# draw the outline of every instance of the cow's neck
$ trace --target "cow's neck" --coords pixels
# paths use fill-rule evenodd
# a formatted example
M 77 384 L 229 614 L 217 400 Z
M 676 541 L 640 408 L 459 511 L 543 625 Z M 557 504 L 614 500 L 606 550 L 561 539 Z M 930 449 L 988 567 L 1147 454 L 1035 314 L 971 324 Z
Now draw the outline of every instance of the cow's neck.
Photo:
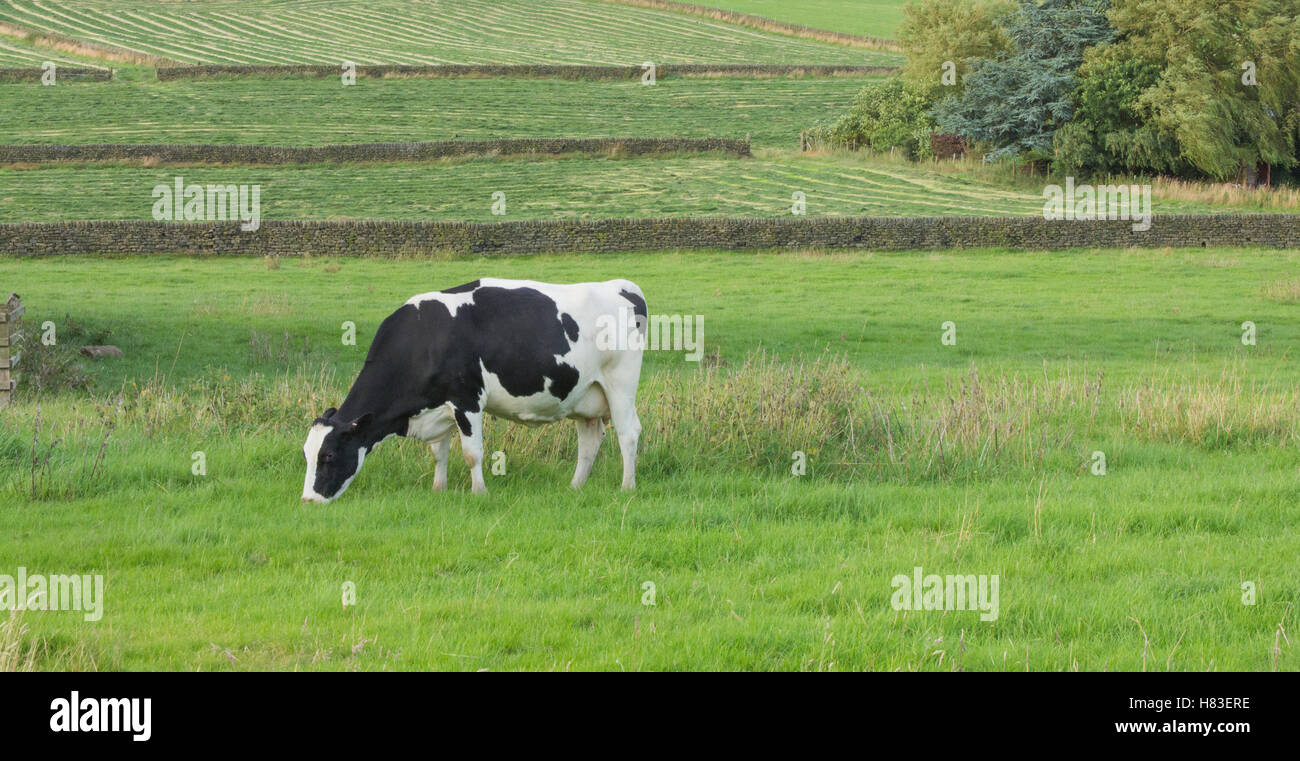
M 429 379 L 421 374 L 412 373 L 405 362 L 398 358 L 384 357 L 376 345 L 371 350 L 361 371 L 335 417 L 347 424 L 369 413 L 370 417 L 364 426 L 363 439 L 372 445 L 391 435 L 406 435 L 410 418 L 424 409 L 436 406 L 437 401 L 428 397 Z
M 372 448 L 377 443 L 392 435 L 404 436 L 407 432 L 409 417 L 414 413 L 406 410 L 406 405 L 397 404 L 394 400 L 390 399 L 382 401 L 370 400 L 353 392 L 347 397 L 334 417 L 343 425 L 347 425 L 367 414 L 369 418 L 363 422 L 355 433 L 365 445 Z

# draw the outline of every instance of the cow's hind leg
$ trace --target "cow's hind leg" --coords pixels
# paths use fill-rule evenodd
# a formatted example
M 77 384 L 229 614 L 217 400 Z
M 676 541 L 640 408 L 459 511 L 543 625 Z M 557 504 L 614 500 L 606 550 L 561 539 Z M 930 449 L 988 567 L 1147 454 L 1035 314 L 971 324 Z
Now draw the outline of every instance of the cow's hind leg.
M 641 427 L 633 398 L 611 395 L 609 400 L 612 420 L 617 435 L 623 462 L 623 475 L 622 488 L 626 490 L 634 489 L 636 484 L 635 476 L 638 441 Z
M 576 468 L 571 487 L 577 489 L 582 487 L 589 475 L 605 434 L 605 427 L 603 421 L 599 418 L 586 419 L 580 418 L 575 421 L 578 437 L 578 456 Z
M 471 473 L 473 493 L 487 493 L 482 470 L 483 450 L 483 413 L 457 410 L 455 414 L 461 434 L 462 453 Z
M 447 473 L 450 450 L 451 436 L 447 435 L 438 440 L 431 442 L 430 446 L 436 460 L 435 472 L 433 482 L 433 490 L 442 491 L 446 489 L 447 483 Z

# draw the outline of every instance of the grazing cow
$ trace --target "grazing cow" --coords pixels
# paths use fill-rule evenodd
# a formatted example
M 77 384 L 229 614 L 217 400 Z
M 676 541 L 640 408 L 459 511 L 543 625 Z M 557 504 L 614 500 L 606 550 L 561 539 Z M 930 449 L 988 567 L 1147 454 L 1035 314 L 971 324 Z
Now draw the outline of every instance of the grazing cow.
M 437 460 L 433 489 L 445 490 L 451 434 L 459 432 L 464 457 L 471 470 L 473 493 L 486 492 L 482 473 L 484 413 L 532 425 L 573 418 L 578 431 L 578 460 L 571 486 L 578 489 L 586 481 L 610 420 L 616 429 L 623 462 L 623 489 L 634 489 L 636 454 L 640 425 L 634 402 L 641 368 L 647 306 L 640 288 L 628 280 L 563 285 L 486 278 L 457 287 L 415 296 L 381 323 L 359 375 L 339 409 L 329 409 L 312 424 L 303 449 L 307 465 L 302 500 L 326 504 L 340 495 L 350 484 L 373 449 L 389 436 L 410 436 L 429 443 Z M 625 335 L 607 335 L 611 328 Z

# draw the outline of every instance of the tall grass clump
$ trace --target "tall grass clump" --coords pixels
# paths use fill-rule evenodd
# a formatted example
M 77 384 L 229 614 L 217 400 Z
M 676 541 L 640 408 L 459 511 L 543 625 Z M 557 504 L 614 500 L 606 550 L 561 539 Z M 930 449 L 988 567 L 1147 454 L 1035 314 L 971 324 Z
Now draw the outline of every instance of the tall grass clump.
M 1189 445 L 1208 450 L 1215 450 L 1238 446 L 1248 447 L 1272 445 L 1292 446 L 1300 442 L 1300 393 L 1292 389 L 1277 389 L 1256 380 L 1246 380 L 1242 367 L 1230 365 L 1216 378 L 1201 378 L 1173 383 L 1167 380 L 1149 377 L 1120 390 L 1116 404 L 1126 430 L 1145 440 Z
M 0 673 L 26 672 L 35 670 L 35 653 L 28 641 L 28 630 L 17 610 L 10 610 L 7 618 L 0 618 Z
M 1040 372 L 987 372 L 976 366 L 905 384 L 881 384 L 866 370 L 835 354 L 785 359 L 760 350 L 735 363 L 708 362 L 644 374 L 637 400 L 642 427 L 639 466 L 645 474 L 664 479 L 685 472 L 744 471 L 760 476 L 793 477 L 792 464 L 801 459 L 810 478 L 905 483 L 1008 477 L 1084 469 L 1092 452 L 1126 439 L 1204 448 L 1295 446 L 1300 425 L 1300 393 L 1248 378 L 1240 363 L 1225 366 L 1217 377 L 1151 375 L 1111 388 L 1100 369 L 1073 365 Z M 0 422 L 0 495 L 25 501 L 90 495 L 114 483 L 149 477 L 172 479 L 171 470 L 132 474 L 131 456 L 142 447 L 186 452 L 192 440 L 243 442 L 292 458 L 312 419 L 344 398 L 351 376 L 323 365 L 270 374 L 252 373 L 234 377 L 219 371 L 178 386 L 159 374 L 143 382 L 129 381 L 113 394 L 55 396 L 35 405 L 16 404 Z M 570 463 L 577 449 L 574 428 L 566 423 L 534 427 L 488 417 L 487 449 L 505 451 L 513 462 Z M 427 457 L 422 448 L 393 448 L 388 457 Z M 615 436 L 607 436 L 605 457 L 618 457 Z

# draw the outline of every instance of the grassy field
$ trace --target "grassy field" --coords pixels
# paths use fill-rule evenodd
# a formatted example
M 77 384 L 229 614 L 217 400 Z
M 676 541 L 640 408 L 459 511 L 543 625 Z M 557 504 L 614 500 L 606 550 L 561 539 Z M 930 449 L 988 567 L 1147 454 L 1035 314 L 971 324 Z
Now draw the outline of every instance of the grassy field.
M 646 137 L 750 136 L 755 146 L 797 147 L 800 131 L 816 120 L 831 118 L 845 111 L 867 80 L 855 78 L 811 79 L 663 79 L 651 88 L 638 83 L 508 79 L 361 79 L 356 86 L 342 87 L 338 80 L 261 78 L 158 82 L 147 69 L 128 69 L 126 79 L 65 87 L 42 87 L 31 84 L 0 84 L 0 131 L 4 143 L 251 143 L 300 145 L 423 140 L 585 136 Z
M 771 19 L 833 31 L 893 39 L 902 20 L 904 0 L 800 0 L 794 3 L 787 0 L 707 0 L 703 5 L 757 15 Z
M 506 193 L 508 219 L 716 216 L 770 217 L 791 215 L 793 192 L 804 192 L 808 216 L 995 216 L 1042 215 L 1042 191 L 1007 189 L 979 177 L 934 171 L 924 165 L 866 159 L 860 156 L 812 156 L 773 152 L 758 158 L 703 156 L 628 158 L 543 158 L 448 160 L 429 163 L 339 164 L 284 167 L 240 167 L 81 165 L 46 164 L 36 168 L 0 168 L 0 218 L 13 221 L 55 221 L 65 219 L 150 219 L 155 200 L 151 190 L 159 184 L 172 188 L 175 176 L 199 185 L 260 184 L 262 215 L 266 219 L 441 219 L 501 221 L 492 214 L 493 193 Z M 1208 213 L 1242 210 L 1216 203 L 1158 199 L 1151 205 L 1156 213 Z M 357 187 L 373 188 L 375 192 L 355 193 Z
M 33 46 L 17 38 L 0 35 L 0 67 L 38 67 L 48 60 L 60 65 L 75 66 L 86 66 L 86 59 L 63 54 L 38 47 Z
M 62 346 L 32 353 L 52 390 L 35 400 L 30 377 L 19 402 L 0 419 L 0 557 L 34 571 L 107 573 L 105 618 L 92 625 L 74 613 L 28 613 L 20 620 L 43 668 L 310 669 L 1137 669 L 1160 670 L 1297 669 L 1298 650 L 1277 633 L 1296 628 L 1297 470 L 1297 251 L 1203 250 L 1034 253 L 744 255 L 702 252 L 481 260 L 282 260 L 118 259 L 0 260 L 0 281 L 25 295 L 31 324 L 54 320 Z M 430 494 L 431 458 L 413 441 L 385 444 L 343 499 L 326 507 L 301 505 L 301 439 L 311 418 L 343 393 L 379 320 L 412 293 L 490 275 L 569 281 L 628 276 L 644 287 L 653 313 L 704 314 L 706 351 L 717 356 L 701 367 L 668 352 L 650 353 L 641 390 L 644 447 L 637 493 L 618 493 L 614 445 L 608 441 L 584 492 L 567 490 L 574 435 L 567 425 L 533 430 L 492 422 L 486 446 L 508 454 L 506 475 L 490 476 L 488 497 L 470 497 L 463 464 L 452 462 L 453 492 Z M 1000 617 L 988 623 L 975 612 L 895 612 L 889 579 L 918 565 L 928 573 L 999 574 Z M 86 391 L 64 356 L 86 340 L 119 344 L 127 357 L 86 367 Z M 359 347 L 341 346 L 339 324 L 356 321 Z M 1258 345 L 1240 342 L 1242 320 L 1258 324 Z M 793 451 L 808 454 L 808 475 L 790 474 Z M 1258 604 L 1241 604 L 1242 581 L 1258 584 Z M 942 321 L 957 323 L 956 346 L 940 343 Z M 1094 450 L 1106 453 L 1107 475 L 1089 472 Z M 355 583 L 357 605 L 341 607 L 340 588 Z M 193 452 L 205 452 L 207 475 L 191 475 Z M 656 584 L 656 606 L 642 605 L 644 582 Z
M 1039 252 L 637 252 L 492 259 L 433 255 L 395 259 L 118 257 L 0 258 L 0 294 L 23 294 L 28 337 L 15 404 L 0 413 L 0 574 L 104 574 L 107 598 L 100 622 L 69 611 L 0 616 L 0 669 L 901 670 L 1298 670 L 1300 442 L 1300 251 L 1237 248 Z M 320 144 L 440 139 L 751 136 L 756 156 L 570 157 L 298 166 L 17 165 L 0 167 L 0 220 L 150 219 L 153 186 L 181 175 L 189 182 L 261 184 L 263 218 L 490 219 L 491 193 L 506 192 L 509 219 L 638 216 L 784 216 L 800 190 L 810 215 L 1020 215 L 1041 213 L 1043 178 L 1015 176 L 1003 166 L 795 152 L 800 130 L 845 112 L 864 79 L 662 79 L 656 84 L 505 79 L 367 79 L 245 78 L 159 82 L 149 67 L 117 62 L 114 82 L 0 85 L 0 143 Z M 569 424 L 532 429 L 492 420 L 485 447 L 506 457 L 485 498 L 469 495 L 466 466 L 453 457 L 450 492 L 432 493 L 432 456 L 416 441 L 392 440 L 371 456 L 352 489 L 330 506 L 302 505 L 302 445 L 310 420 L 343 397 L 381 320 L 411 295 L 487 276 L 573 282 L 628 277 L 645 289 L 652 314 L 702 315 L 706 357 L 696 364 L 671 351 L 648 352 L 638 398 L 643 430 L 637 492 L 620 493 L 616 442 L 607 440 L 585 490 L 568 490 L 577 441 Z M 323 0 L 187 2 L 0 0 L 0 22 L 186 63 L 851 63 L 897 62 L 897 56 L 595 0 L 386 0 L 353 7 Z M 716 6 L 844 32 L 894 37 L 900 2 L 717 0 Z M 894 610 L 892 578 L 923 573 L 998 575 L 999 613 Z M 1155 182 L 1155 212 L 1296 210 L 1300 195 Z M 0 66 L 97 60 L 103 51 L 64 40 L 56 54 L 16 37 L 0 37 Z M 96 363 L 77 354 L 83 344 L 117 344 L 126 356 Z M 356 346 L 340 340 L 347 321 L 357 325 Z M 1242 603 L 1245 582 L 1257 585 L 1256 604 Z
M 514 63 L 639 64 L 648 60 L 665 63 L 875 63 L 899 61 L 895 54 L 850 48 L 767 33 L 680 14 L 580 0 L 530 0 L 521 3 L 490 0 L 381 1 L 343 7 L 325 0 L 218 2 L 160 4 L 135 0 L 105 0 L 88 4 L 7 0 L 0 4 L 0 22 L 39 32 L 50 32 L 185 63 L 287 64 L 292 63 L 437 64 Z

